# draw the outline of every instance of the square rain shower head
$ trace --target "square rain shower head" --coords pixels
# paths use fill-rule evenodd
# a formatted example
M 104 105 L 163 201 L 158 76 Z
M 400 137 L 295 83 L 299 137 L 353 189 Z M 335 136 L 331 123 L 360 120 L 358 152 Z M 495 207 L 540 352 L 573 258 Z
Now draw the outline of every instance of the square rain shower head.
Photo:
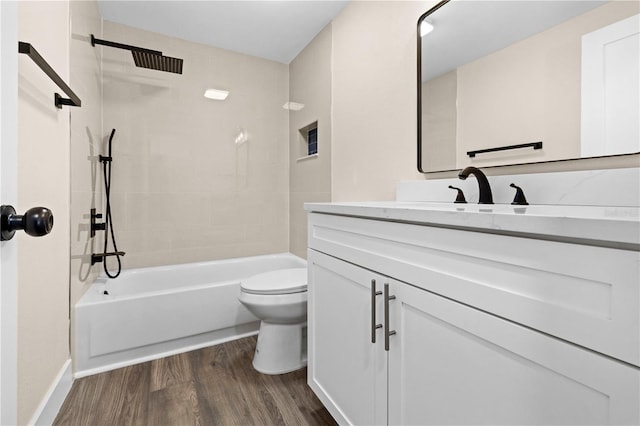
M 170 57 L 133 49 L 131 52 L 136 66 L 156 70 L 175 73 L 182 74 L 183 60 L 178 58 Z

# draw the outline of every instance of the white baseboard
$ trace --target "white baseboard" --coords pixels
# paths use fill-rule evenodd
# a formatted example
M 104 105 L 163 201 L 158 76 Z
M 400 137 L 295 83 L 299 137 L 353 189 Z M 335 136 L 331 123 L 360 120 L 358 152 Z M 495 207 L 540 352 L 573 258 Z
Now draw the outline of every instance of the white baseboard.
M 60 371 L 54 380 L 51 386 L 33 415 L 29 425 L 51 425 L 55 419 L 67 396 L 71 389 L 73 379 L 71 359 L 69 359 L 64 364 Z

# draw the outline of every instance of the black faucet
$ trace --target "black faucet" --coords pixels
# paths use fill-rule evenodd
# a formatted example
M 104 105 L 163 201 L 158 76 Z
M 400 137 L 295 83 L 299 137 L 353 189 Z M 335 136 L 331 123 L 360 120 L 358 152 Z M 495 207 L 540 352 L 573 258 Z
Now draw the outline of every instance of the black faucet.
M 515 205 L 526 205 L 530 204 L 527 201 L 523 191 L 519 186 L 517 186 L 513 183 L 512 182 L 509 186 L 516 189 L 516 193 L 513 202 L 510 204 Z
M 493 201 L 490 185 L 484 173 L 479 169 L 470 165 L 463 170 L 458 174 L 459 179 L 465 180 L 471 173 L 475 176 L 478 182 L 479 186 L 479 204 L 494 204 Z
M 449 185 L 448 188 L 453 189 L 457 191 L 457 195 L 456 199 L 454 203 L 467 203 L 463 192 L 462 189 Z

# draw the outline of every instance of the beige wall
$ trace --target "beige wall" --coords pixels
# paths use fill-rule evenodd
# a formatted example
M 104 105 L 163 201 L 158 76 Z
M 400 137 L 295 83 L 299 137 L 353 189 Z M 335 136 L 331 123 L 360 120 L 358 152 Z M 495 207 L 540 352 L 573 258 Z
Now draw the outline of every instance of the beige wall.
M 331 120 L 331 58 L 332 36 L 330 23 L 289 65 L 289 80 L 290 100 L 304 104 L 304 108 L 299 111 L 291 111 L 289 115 L 290 173 L 289 195 L 290 199 L 290 226 L 289 251 L 306 259 L 307 239 L 307 214 L 303 207 L 304 202 L 331 202 L 331 135 L 332 131 Z M 301 140 L 299 129 L 317 121 L 318 125 L 318 156 L 306 158 L 305 144 Z
M 113 151 L 112 211 L 119 249 L 127 253 L 123 260 L 124 268 L 191 262 L 287 251 L 289 243 L 288 204 L 288 113 L 281 107 L 288 99 L 288 69 L 287 65 L 185 41 L 104 21 L 104 39 L 163 51 L 167 55 L 184 59 L 184 73 L 180 75 L 134 67 L 131 52 L 103 47 L 104 105 L 103 136 L 116 129 Z M 202 97 L 206 88 L 230 90 L 227 101 L 215 101 Z M 239 145 L 233 142 L 241 131 L 248 135 L 248 141 Z
M 356 1 L 350 3 L 333 22 L 333 71 L 332 94 L 333 113 L 332 156 L 332 196 L 334 201 L 357 200 L 390 200 L 395 198 L 395 185 L 398 180 L 418 179 L 416 151 L 417 138 L 416 103 L 416 24 L 419 17 L 437 2 L 433 1 Z
M 19 247 L 18 270 L 18 423 L 25 424 L 30 420 L 69 356 L 69 234 L 69 189 L 70 185 L 69 106 L 57 110 L 53 103 L 54 93 L 59 90 L 25 54 L 19 56 L 18 95 L 18 210 L 22 213 L 32 206 L 46 206 L 54 213 L 54 227 L 49 235 L 39 238 L 30 237 L 21 232 L 15 238 Z M 19 39 L 32 44 L 63 80 L 69 81 L 69 6 L 67 2 L 48 1 L 44 2 L 20 2 L 18 10 Z
M 74 1 L 70 2 L 71 24 L 70 53 L 70 85 L 82 99 L 82 107 L 71 110 L 71 132 L 70 136 L 71 152 L 71 204 L 70 208 L 71 222 L 70 294 L 71 306 L 74 306 L 80 297 L 101 271 L 100 266 L 91 267 L 90 260 L 91 254 L 102 250 L 103 232 L 98 232 L 95 238 L 90 237 L 89 215 L 91 208 L 95 207 L 99 213 L 103 213 L 103 183 L 101 167 L 97 157 L 102 151 L 103 140 L 102 121 L 102 94 L 101 51 L 90 44 L 90 35 L 93 34 L 100 39 L 102 35 L 102 21 L 98 8 L 97 1 L 92 1 Z
M 457 163 L 459 168 L 472 164 L 477 166 L 553 160 L 580 157 L 581 47 L 582 35 L 637 13 L 639 9 L 638 2 L 611 2 L 550 29 L 478 60 L 458 68 L 458 134 Z M 469 150 L 543 140 L 545 147 L 541 150 L 521 150 L 487 156 L 479 156 L 471 160 L 464 154 Z

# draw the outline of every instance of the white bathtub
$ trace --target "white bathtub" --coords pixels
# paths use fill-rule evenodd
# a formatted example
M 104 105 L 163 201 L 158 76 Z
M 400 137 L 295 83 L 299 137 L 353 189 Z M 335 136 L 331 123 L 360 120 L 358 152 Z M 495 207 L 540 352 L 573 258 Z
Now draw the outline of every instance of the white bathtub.
M 227 341 L 257 333 L 260 322 L 238 300 L 241 280 L 252 275 L 277 269 L 306 267 L 306 261 L 288 253 L 179 265 L 123 270 L 117 279 L 99 278 L 75 305 L 74 325 L 75 341 L 75 378 L 81 377 Z

